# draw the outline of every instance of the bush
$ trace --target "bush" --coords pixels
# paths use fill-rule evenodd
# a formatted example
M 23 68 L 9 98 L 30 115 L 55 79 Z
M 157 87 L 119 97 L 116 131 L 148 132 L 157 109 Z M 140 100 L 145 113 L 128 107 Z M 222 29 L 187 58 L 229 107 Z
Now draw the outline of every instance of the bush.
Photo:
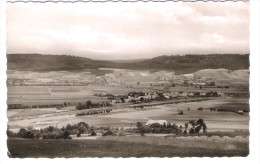
M 92 131 L 90 135 L 92 136 L 96 136 L 97 135 L 96 132 Z
M 70 134 L 78 134 L 79 132 L 79 130 L 78 129 L 74 129 L 70 131 Z
M 34 137 L 34 133 L 29 130 L 25 129 L 26 128 L 21 128 L 18 133 L 18 136 L 22 138 L 28 138 L 33 139 Z
M 24 129 L 26 128 L 21 128 L 18 133 L 14 133 L 9 130 L 7 132 L 8 137 L 15 136 L 23 138 L 38 139 L 42 137 L 44 139 L 71 139 L 70 134 L 81 134 L 89 130 L 89 125 L 84 122 L 80 122 L 78 123 L 73 125 L 69 124 L 68 123 L 66 127 L 59 128 L 52 126 L 50 126 L 46 128 L 38 130 L 36 130 L 32 128 Z M 94 128 L 93 126 L 92 131 Z M 93 134 L 94 136 L 94 133 Z
M 17 134 L 9 130 L 7 130 L 7 136 L 10 137 L 17 137 Z
M 125 133 L 123 132 L 121 132 L 117 135 L 120 136 L 125 136 Z
M 55 128 L 54 126 L 50 126 L 46 128 L 47 131 L 52 132 L 56 129 Z
M 110 130 L 106 131 L 106 132 L 101 135 L 103 136 L 114 136 L 115 134 Z
M 158 123 L 154 123 L 149 126 L 152 128 L 160 128 L 162 126 Z
M 70 134 L 70 132 L 66 130 L 62 133 L 62 138 L 65 139 L 71 139 Z
M 195 133 L 194 128 L 192 128 L 189 130 L 189 134 L 194 134 Z

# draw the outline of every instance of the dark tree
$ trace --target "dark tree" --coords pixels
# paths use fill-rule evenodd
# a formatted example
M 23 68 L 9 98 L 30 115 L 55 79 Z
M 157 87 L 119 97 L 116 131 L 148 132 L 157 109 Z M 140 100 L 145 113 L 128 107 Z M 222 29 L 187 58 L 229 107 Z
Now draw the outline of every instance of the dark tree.
M 101 134 L 104 136 L 111 136 L 115 135 L 109 128 L 105 133 Z
M 209 85 L 211 86 L 215 86 L 215 82 L 213 81 L 211 81 Z
M 185 123 L 185 128 L 187 131 L 188 125 L 188 123 Z
M 19 137 L 24 138 L 25 135 L 27 130 L 25 128 L 21 128 L 18 133 L 18 135 Z
M 192 128 L 189 130 L 189 134 L 194 134 L 195 133 L 194 128 Z
M 196 121 L 192 120 L 189 121 L 189 122 L 192 126 L 194 128 L 196 124 Z
M 141 96 L 140 101 L 144 101 L 144 98 L 142 97 Z
M 202 125 L 204 122 L 204 120 L 202 119 L 198 119 L 197 124 L 197 125 L 202 126 Z
M 166 123 L 164 122 L 162 127 L 165 128 L 166 128 Z
M 195 129 L 195 133 L 199 133 L 201 128 L 201 126 L 197 126 Z
M 207 133 L 207 127 L 205 123 L 202 124 L 203 129 L 203 133 Z
M 53 132 L 55 128 L 54 126 L 49 126 L 49 128 L 48 126 L 46 130 L 49 132 Z
M 96 136 L 97 135 L 95 131 L 92 131 L 90 135 L 92 136 Z
M 87 123 L 83 122 L 79 122 L 78 124 L 77 122 L 77 127 L 83 126 L 87 128 L 88 129 L 89 129 L 89 125 Z
M 65 130 L 63 134 L 63 139 L 70 139 L 70 132 L 67 130 Z
M 10 137 L 17 137 L 16 133 L 13 132 L 9 130 L 7 130 L 7 136 Z
M 89 99 L 86 103 L 87 108 L 91 108 L 92 107 L 92 103 Z
M 143 127 L 143 125 L 141 122 L 137 122 L 136 126 L 138 130 L 139 129 Z
M 154 123 L 149 126 L 152 128 L 160 128 L 162 126 L 158 123 Z

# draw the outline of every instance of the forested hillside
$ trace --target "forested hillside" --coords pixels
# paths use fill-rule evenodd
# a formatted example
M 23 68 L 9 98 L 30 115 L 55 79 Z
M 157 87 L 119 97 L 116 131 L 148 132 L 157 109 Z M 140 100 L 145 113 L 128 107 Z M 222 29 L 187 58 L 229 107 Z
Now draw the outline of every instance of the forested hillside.
M 223 68 L 232 70 L 243 69 L 249 69 L 249 54 L 244 55 L 228 54 L 222 55 L 219 54 L 201 55 L 165 56 L 161 56 L 141 61 L 135 61 L 131 62 L 125 61 L 120 62 L 108 61 L 94 60 L 87 58 L 73 56 L 63 55 L 51 55 L 29 54 L 7 54 L 7 68 L 10 70 L 16 70 L 39 71 L 82 71 L 86 69 L 110 68 L 127 69 L 138 69 L 142 70 L 146 69 L 154 71 L 161 70 L 174 70 L 177 74 L 184 73 L 189 73 L 194 72 L 198 70 L 205 69 L 214 69 Z

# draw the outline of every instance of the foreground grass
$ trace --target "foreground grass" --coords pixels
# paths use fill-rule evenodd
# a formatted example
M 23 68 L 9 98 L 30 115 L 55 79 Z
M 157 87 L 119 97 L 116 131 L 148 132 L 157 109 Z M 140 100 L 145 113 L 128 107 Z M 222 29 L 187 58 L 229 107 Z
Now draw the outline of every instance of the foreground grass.
M 244 144 L 238 149 L 227 150 L 211 149 L 199 147 L 195 148 L 188 145 L 177 146 L 165 145 L 158 145 L 142 143 L 129 142 L 108 140 L 39 140 L 23 139 L 11 138 L 7 140 L 8 148 L 11 157 L 16 158 L 22 158 L 31 157 L 35 158 L 40 157 L 46 157 L 50 158 L 59 157 L 119 157 L 188 157 L 195 156 L 199 157 L 206 156 L 212 157 L 219 156 L 247 156 L 249 152 L 248 148 L 248 144 Z
M 248 130 L 247 131 L 243 130 L 245 131 L 240 131 L 233 133 L 235 132 L 219 132 L 221 131 L 213 132 L 202 133 L 196 134 L 181 134 L 170 136 L 170 135 L 167 137 L 172 137 L 191 136 L 191 137 L 194 136 L 192 137 L 196 136 L 200 136 L 213 137 L 211 136 L 226 137 L 224 136 L 228 137 L 232 137 L 231 138 L 235 137 L 240 136 L 244 138 L 249 137 L 250 134 Z

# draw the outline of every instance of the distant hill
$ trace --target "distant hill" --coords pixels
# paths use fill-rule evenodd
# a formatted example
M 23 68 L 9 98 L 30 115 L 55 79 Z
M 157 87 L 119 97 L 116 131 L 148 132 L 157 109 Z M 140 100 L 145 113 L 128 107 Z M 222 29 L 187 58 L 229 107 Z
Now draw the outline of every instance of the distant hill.
M 216 69 L 223 68 L 231 70 L 249 69 L 249 55 L 226 54 L 224 55 L 220 54 L 200 55 L 168 56 L 163 56 L 157 57 L 150 59 L 131 61 L 110 61 L 94 60 L 87 58 L 64 55 L 51 55 L 29 54 L 7 54 L 7 70 L 16 70 L 39 71 L 37 72 L 46 71 L 82 71 L 86 69 L 110 68 L 127 69 L 135 69 L 156 71 L 163 70 L 172 70 L 176 72 L 176 74 L 191 73 L 203 69 Z
M 219 80 L 223 82 L 224 81 L 222 80 L 227 81 L 225 80 L 232 81 L 233 84 L 248 84 L 249 78 L 249 70 L 245 70 L 239 69 L 241 70 L 230 71 L 226 69 L 205 69 L 194 72 L 193 74 L 197 76 L 202 76 Z

